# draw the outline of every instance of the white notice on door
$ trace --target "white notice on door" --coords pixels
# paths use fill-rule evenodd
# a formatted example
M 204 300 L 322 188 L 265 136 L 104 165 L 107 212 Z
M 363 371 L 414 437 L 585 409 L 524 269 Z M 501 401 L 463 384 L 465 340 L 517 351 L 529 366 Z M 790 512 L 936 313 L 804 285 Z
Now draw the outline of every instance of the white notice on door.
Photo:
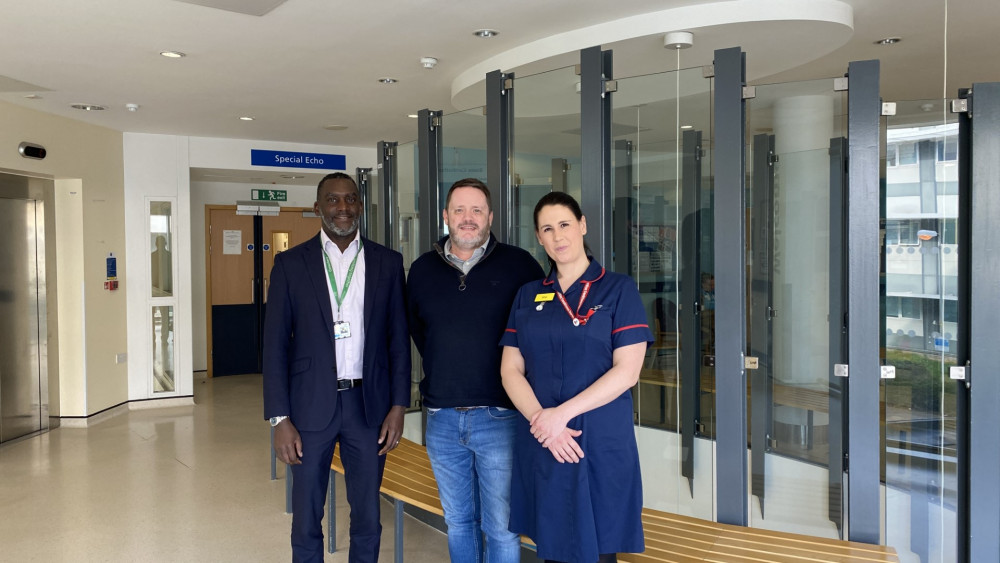
M 242 249 L 242 230 L 223 230 L 223 254 L 230 255 L 237 255 L 241 253 Z

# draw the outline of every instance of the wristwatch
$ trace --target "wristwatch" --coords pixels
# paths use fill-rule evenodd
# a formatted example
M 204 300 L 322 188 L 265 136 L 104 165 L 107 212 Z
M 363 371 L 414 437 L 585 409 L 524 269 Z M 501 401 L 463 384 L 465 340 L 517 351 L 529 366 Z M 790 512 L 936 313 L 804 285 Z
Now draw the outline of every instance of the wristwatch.
M 279 423 L 288 418 L 287 416 L 274 416 L 276 417 L 271 417 L 269 420 L 271 427 L 276 427 Z

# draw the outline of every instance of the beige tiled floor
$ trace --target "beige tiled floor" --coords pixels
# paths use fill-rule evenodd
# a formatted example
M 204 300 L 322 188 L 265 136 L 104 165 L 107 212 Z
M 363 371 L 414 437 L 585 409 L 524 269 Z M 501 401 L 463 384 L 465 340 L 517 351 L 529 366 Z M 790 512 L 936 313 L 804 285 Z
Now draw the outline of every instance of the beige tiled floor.
M 59 428 L 39 436 L 0 447 L 0 560 L 57 562 L 122 561 L 290 561 L 289 532 L 291 517 L 284 513 L 283 467 L 279 464 L 277 481 L 269 481 L 269 431 L 261 415 L 261 376 L 233 376 L 210 380 L 195 378 L 195 406 L 133 411 L 85 429 Z M 446 536 L 407 515 L 405 525 L 406 562 L 433 563 L 448 561 Z M 347 507 L 341 478 L 338 499 L 338 552 L 325 559 L 334 562 L 347 561 Z M 383 533 L 381 561 L 393 561 L 393 522 L 391 505 L 383 500 Z

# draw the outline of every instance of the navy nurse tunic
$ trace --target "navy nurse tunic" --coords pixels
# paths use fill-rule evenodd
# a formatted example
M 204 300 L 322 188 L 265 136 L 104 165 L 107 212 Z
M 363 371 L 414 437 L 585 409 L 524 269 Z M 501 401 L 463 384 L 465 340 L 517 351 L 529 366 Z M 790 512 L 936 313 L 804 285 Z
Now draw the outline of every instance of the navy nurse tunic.
M 585 455 L 578 463 L 560 463 L 531 436 L 527 420 L 520 416 L 515 443 L 511 492 L 510 530 L 535 540 L 539 558 L 570 562 L 593 563 L 604 553 L 643 552 L 644 544 L 641 520 L 642 494 L 638 455 L 633 426 L 633 403 L 630 389 L 604 406 L 571 419 L 566 427 L 583 431 L 576 439 Z M 575 312 L 587 285 L 591 286 L 578 314 L 589 319 L 577 327 L 557 296 L 549 301 L 536 301 L 536 296 L 560 292 L 554 271 L 548 278 L 524 284 L 516 296 L 501 345 L 517 347 L 524 358 L 526 378 L 543 408 L 555 407 L 583 391 L 612 367 L 613 349 L 653 339 L 635 282 L 627 276 L 606 271 L 593 259 L 583 276 L 564 295 L 569 308 Z

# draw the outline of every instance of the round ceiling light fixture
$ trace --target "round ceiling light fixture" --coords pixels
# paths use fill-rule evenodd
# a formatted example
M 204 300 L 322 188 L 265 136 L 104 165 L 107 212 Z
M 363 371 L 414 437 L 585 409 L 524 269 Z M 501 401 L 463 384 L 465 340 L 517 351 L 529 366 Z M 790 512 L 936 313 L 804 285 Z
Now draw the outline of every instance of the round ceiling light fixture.
M 251 116 L 241 116 L 237 119 L 244 121 L 253 121 L 255 118 Z
M 419 117 L 418 114 L 408 114 L 407 117 L 416 119 L 417 118 Z
M 685 31 L 675 31 L 665 34 L 664 39 L 664 47 L 668 49 L 673 49 L 677 50 L 681 49 L 685 49 L 693 46 L 693 33 Z
M 107 109 L 107 107 L 102 105 L 94 104 L 87 104 L 80 103 L 76 104 L 71 104 L 71 108 L 87 111 L 102 111 Z
M 419 59 L 421 64 L 425 69 L 433 69 L 438 63 L 438 59 L 434 57 L 423 57 Z
M 689 130 L 693 129 L 693 125 L 681 125 L 680 128 L 682 130 Z
M 499 31 L 492 29 L 484 28 L 482 29 L 478 29 L 473 32 L 474 36 L 482 38 L 490 38 L 499 35 Z
M 159 54 L 164 57 L 176 59 L 183 58 L 187 56 L 185 53 L 178 51 L 161 51 Z
M 382 84 L 389 85 L 398 83 L 398 80 L 396 78 L 388 77 L 382 77 L 377 80 L 378 82 Z
M 902 41 L 902 38 L 898 37 L 885 37 L 887 38 L 880 39 L 875 41 L 874 44 L 884 46 L 896 44 Z

